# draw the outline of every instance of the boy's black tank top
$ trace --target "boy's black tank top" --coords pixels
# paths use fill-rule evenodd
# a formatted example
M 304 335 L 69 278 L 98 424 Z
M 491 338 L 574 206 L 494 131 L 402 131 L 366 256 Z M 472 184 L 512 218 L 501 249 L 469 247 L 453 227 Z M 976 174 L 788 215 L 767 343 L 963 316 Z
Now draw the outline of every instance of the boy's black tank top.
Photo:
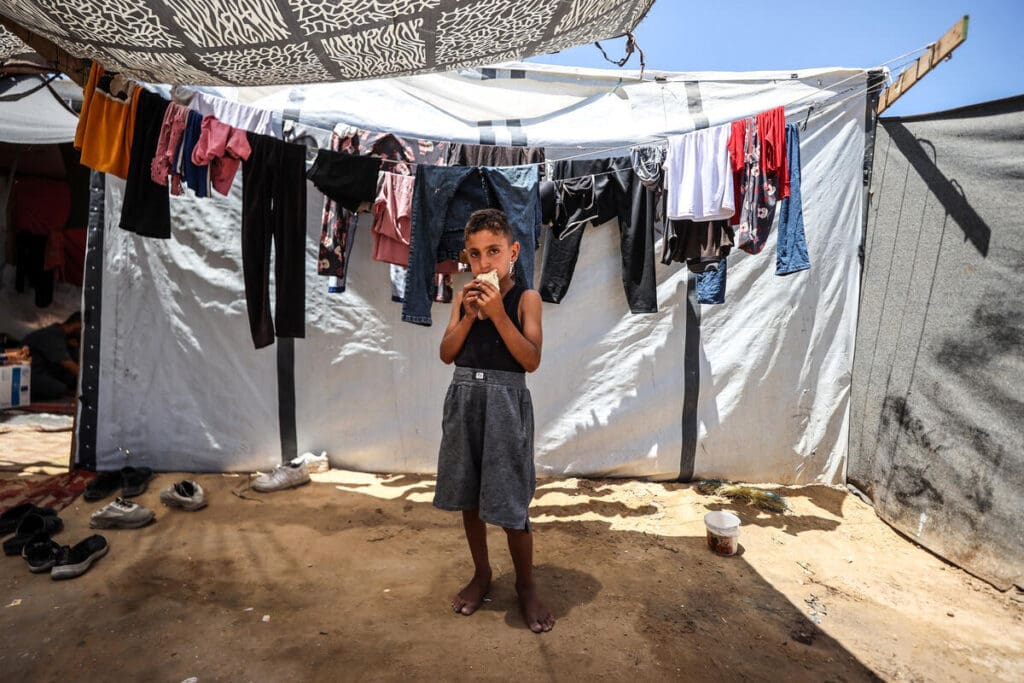
M 493 322 L 489 319 L 475 321 L 470 330 L 463 346 L 454 362 L 455 366 L 513 372 L 525 373 L 525 369 L 515 359 L 504 343 Z M 518 314 L 519 302 L 526 288 L 516 283 L 503 297 L 503 302 L 506 313 L 517 329 L 522 333 L 522 325 Z M 466 315 L 465 307 L 461 307 L 460 318 Z

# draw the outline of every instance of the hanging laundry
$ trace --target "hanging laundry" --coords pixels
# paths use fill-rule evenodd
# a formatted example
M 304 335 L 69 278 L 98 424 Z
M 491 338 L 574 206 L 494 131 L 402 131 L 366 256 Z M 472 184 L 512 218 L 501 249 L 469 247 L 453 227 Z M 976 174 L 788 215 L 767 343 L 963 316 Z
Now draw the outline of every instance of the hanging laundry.
M 245 131 L 268 136 L 275 136 L 274 124 L 272 111 L 256 108 L 234 101 L 200 92 L 195 92 L 189 104 L 190 108 L 204 117 L 211 116 L 223 124 Z
M 113 73 L 107 73 L 98 63 L 93 62 L 83 94 L 83 102 L 73 146 L 81 151 L 81 164 L 99 172 L 108 173 L 123 179 L 127 177 L 138 98 L 134 95 L 139 91 L 138 86 Z
M 589 225 L 597 226 L 617 217 L 619 223 L 623 282 L 628 304 L 632 313 L 657 312 L 657 303 L 653 248 L 654 238 L 655 193 L 642 183 L 634 181 L 633 160 L 624 156 L 609 159 L 562 161 L 555 162 L 553 168 L 553 188 L 556 206 L 550 237 L 545 246 L 539 290 L 542 300 L 551 303 L 560 303 L 566 294 L 574 274 L 584 229 Z
M 176 155 L 181 143 L 181 139 L 184 133 L 189 112 L 188 108 L 173 102 L 168 105 L 162 124 L 155 154 L 151 163 L 151 177 L 154 182 L 163 186 L 167 186 L 169 176 L 171 176 L 171 190 L 174 195 L 182 195 L 181 178 L 177 173 L 172 176 L 176 160 Z
M 807 249 L 802 208 L 800 144 L 799 127 L 795 124 L 786 124 L 786 151 L 789 174 L 789 196 L 782 200 L 778 228 L 776 275 L 782 276 L 809 269 L 810 263 Z
M 308 172 L 307 176 L 324 195 L 337 202 L 345 209 L 355 212 L 362 203 L 375 201 L 378 177 L 381 167 L 380 159 L 372 157 L 360 156 L 321 149 Z
M 507 214 L 515 238 L 520 244 L 520 255 L 515 267 L 516 281 L 525 286 L 532 284 L 535 253 L 535 237 L 541 217 L 537 166 L 497 167 L 449 167 L 421 165 L 417 168 L 412 212 L 409 268 L 407 274 L 402 319 L 407 322 L 424 325 L 431 325 L 429 292 L 438 261 L 457 260 L 464 246 L 463 229 L 470 214 L 475 210 L 485 208 L 500 208 Z
M 408 266 L 409 250 L 409 240 L 411 229 L 412 201 L 415 176 L 381 172 L 377 197 L 372 208 L 374 218 L 373 229 L 373 256 L 375 260 L 402 266 Z
M 722 125 L 668 138 L 665 166 L 667 197 L 667 218 L 684 220 L 705 221 L 730 218 L 736 211 L 733 181 L 728 146 L 731 125 Z
M 330 147 L 332 151 L 366 156 L 371 155 L 382 159 L 382 168 L 392 173 L 411 175 L 417 165 L 445 165 L 447 143 L 424 140 L 407 140 L 388 133 L 369 131 L 348 127 L 332 134 Z M 357 222 L 355 215 L 338 205 L 328 197 L 324 204 L 318 271 L 319 275 L 338 278 L 334 290 L 343 292 L 346 287 L 348 256 L 352 249 Z M 434 301 L 448 303 L 452 300 L 451 275 L 438 274 L 435 279 Z M 399 303 L 404 300 L 405 267 L 393 266 L 391 270 L 392 298 Z
M 203 116 L 194 111 L 188 111 L 185 128 L 174 156 L 174 165 L 171 174 L 176 174 L 186 186 L 192 189 L 198 199 L 210 196 L 210 189 L 209 166 L 199 165 L 193 162 L 193 152 L 202 134 L 202 124 Z M 181 188 L 180 183 L 176 185 L 172 183 L 172 194 L 181 194 Z M 175 192 L 176 187 L 179 191 Z
M 273 344 L 275 337 L 304 338 L 306 201 L 305 166 L 305 147 L 282 142 L 275 138 L 249 133 L 248 139 L 252 152 L 242 164 L 243 184 L 241 232 L 243 275 L 247 307 L 254 344 L 257 349 Z M 274 248 L 275 300 L 273 322 L 271 316 L 269 291 L 271 244 Z
M 787 166 L 785 120 L 784 108 L 780 106 L 757 115 L 756 120 L 757 129 L 760 140 L 760 162 L 764 175 L 774 179 L 777 190 L 776 199 L 781 200 L 789 196 L 789 174 Z
M 192 153 L 192 162 L 198 166 L 209 166 L 211 187 L 221 194 L 227 196 L 242 161 L 248 158 L 251 152 L 246 132 L 219 121 L 212 116 L 203 116 L 201 122 L 201 133 Z
M 448 147 L 447 166 L 489 166 L 493 167 L 514 166 L 533 164 L 543 164 L 545 160 L 544 148 L 534 147 L 506 146 L 495 145 L 451 143 Z
M 707 222 L 697 222 L 682 220 L 671 220 L 667 223 L 662 253 L 662 263 L 667 265 L 674 261 L 685 263 L 691 272 L 697 273 L 715 269 L 717 263 L 725 258 L 730 252 L 734 244 L 734 233 L 727 219 Z
M 763 248 L 767 241 L 780 197 L 780 173 L 785 175 L 785 190 L 788 196 L 788 171 L 785 154 L 785 123 L 783 107 L 780 107 L 756 116 L 752 135 L 747 135 L 745 148 L 744 189 L 743 202 L 740 208 L 740 220 L 736 230 L 736 246 L 751 254 L 758 254 Z M 771 149 L 765 152 L 765 144 Z
M 731 225 L 739 225 L 745 189 L 748 141 L 753 135 L 754 120 L 751 116 L 732 122 L 728 145 L 730 166 L 733 176 L 735 212 L 730 220 Z
M 706 270 L 696 275 L 696 285 L 697 303 L 702 304 L 724 304 L 725 300 L 727 273 L 727 260 L 723 259 L 717 263 L 715 268 Z
M 171 236 L 168 190 L 166 186 L 154 182 L 152 175 L 152 162 L 156 154 L 162 128 L 169 102 L 160 95 L 140 89 L 136 95 L 139 99 L 124 195 L 119 225 L 123 229 L 143 236 L 166 239 Z

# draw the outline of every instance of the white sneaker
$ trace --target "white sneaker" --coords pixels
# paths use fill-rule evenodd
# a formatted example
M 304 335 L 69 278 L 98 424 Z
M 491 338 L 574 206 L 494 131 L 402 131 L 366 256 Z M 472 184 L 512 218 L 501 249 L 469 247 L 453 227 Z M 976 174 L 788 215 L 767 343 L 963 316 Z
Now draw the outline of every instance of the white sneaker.
M 309 474 L 305 463 L 295 464 L 290 463 L 279 466 L 268 474 L 258 473 L 254 478 L 251 484 L 252 489 L 261 492 L 269 492 L 287 489 L 310 482 Z
M 93 513 L 90 518 L 89 527 L 94 528 L 136 528 L 144 526 L 154 519 L 155 513 L 151 510 L 120 497 Z
M 160 493 L 160 500 L 165 505 L 191 511 L 199 510 L 207 505 L 205 493 L 201 486 L 196 481 L 184 480 L 171 486 L 162 489 Z
M 311 473 L 321 473 L 329 471 L 330 467 L 326 451 L 321 451 L 319 455 L 310 452 L 306 452 L 290 461 L 291 464 L 296 465 L 305 463 L 307 467 L 307 471 Z

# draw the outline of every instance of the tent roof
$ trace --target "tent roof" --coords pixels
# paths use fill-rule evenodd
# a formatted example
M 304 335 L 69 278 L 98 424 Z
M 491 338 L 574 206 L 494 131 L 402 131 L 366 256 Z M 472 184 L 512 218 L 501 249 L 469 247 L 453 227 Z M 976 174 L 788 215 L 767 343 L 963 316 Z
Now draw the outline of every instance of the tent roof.
M 509 63 L 491 67 L 349 83 L 315 84 L 291 87 L 217 90 L 218 94 L 276 112 L 312 128 L 329 131 L 338 123 L 415 138 L 475 143 L 515 144 L 584 150 L 596 150 L 661 139 L 665 136 L 727 122 L 783 105 L 789 115 L 815 105 L 816 111 L 858 93 L 863 96 L 865 69 L 835 67 L 781 72 L 647 72 L 642 82 L 637 72 Z
M 652 0 L 419 0 L 328 2 L 324 0 L 117 0 L 0 0 L 0 13 L 25 28 L 49 40 L 76 57 L 95 59 L 107 67 L 144 81 L 204 85 L 259 85 L 342 81 L 447 70 L 555 52 L 569 47 L 621 35 L 633 29 L 653 4 Z
M 70 142 L 74 139 L 78 118 L 62 104 L 56 91 L 47 83 L 48 79 L 41 76 L 30 75 L 8 77 L 0 81 L 0 103 L 0 142 L 20 144 L 50 144 Z

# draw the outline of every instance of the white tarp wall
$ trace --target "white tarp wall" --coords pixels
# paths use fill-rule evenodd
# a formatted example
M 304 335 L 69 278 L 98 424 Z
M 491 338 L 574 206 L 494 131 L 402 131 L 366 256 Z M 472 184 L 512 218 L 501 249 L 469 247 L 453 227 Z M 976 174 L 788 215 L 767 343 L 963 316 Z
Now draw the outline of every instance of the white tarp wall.
M 775 277 L 775 232 L 761 255 L 731 254 L 726 305 L 687 307 L 688 273 L 682 264 L 658 265 L 658 314 L 630 315 L 622 289 L 617 224 L 587 228 L 574 281 L 562 305 L 544 304 L 544 353 L 540 371 L 528 377 L 536 409 L 536 457 L 539 475 L 603 475 L 670 479 L 688 475 L 786 483 L 843 481 L 847 452 L 848 408 L 858 294 L 866 70 L 843 70 L 742 74 L 664 74 L 665 82 L 626 83 L 624 73 L 528 67 L 525 78 L 481 80 L 477 72 L 325 86 L 279 93 L 277 109 L 299 108 L 301 119 L 324 125 L 341 121 L 418 137 L 478 142 L 478 121 L 519 118 L 530 145 L 546 145 L 551 159 L 575 144 L 593 150 L 723 122 L 785 104 L 788 110 L 819 103 L 802 135 L 803 197 L 811 270 L 783 278 Z M 249 335 L 241 272 L 239 175 L 231 198 L 172 198 L 173 236 L 168 242 L 137 237 L 116 228 L 123 184 L 108 178 L 102 298 L 97 466 L 104 470 L 130 462 L 170 470 L 252 470 L 281 462 L 276 347 L 255 351 Z M 452 368 L 439 362 L 437 350 L 449 312 L 448 305 L 434 304 L 432 328 L 400 322 L 401 305 L 391 302 L 388 267 L 372 260 L 368 222 L 357 231 L 346 293 L 331 294 L 315 271 L 322 197 L 309 185 L 306 338 L 295 342 L 295 426 L 297 451 L 326 449 L 334 466 L 373 471 L 428 472 L 435 470 L 443 398 Z M 383 92 L 393 96 L 387 107 L 378 106 Z

